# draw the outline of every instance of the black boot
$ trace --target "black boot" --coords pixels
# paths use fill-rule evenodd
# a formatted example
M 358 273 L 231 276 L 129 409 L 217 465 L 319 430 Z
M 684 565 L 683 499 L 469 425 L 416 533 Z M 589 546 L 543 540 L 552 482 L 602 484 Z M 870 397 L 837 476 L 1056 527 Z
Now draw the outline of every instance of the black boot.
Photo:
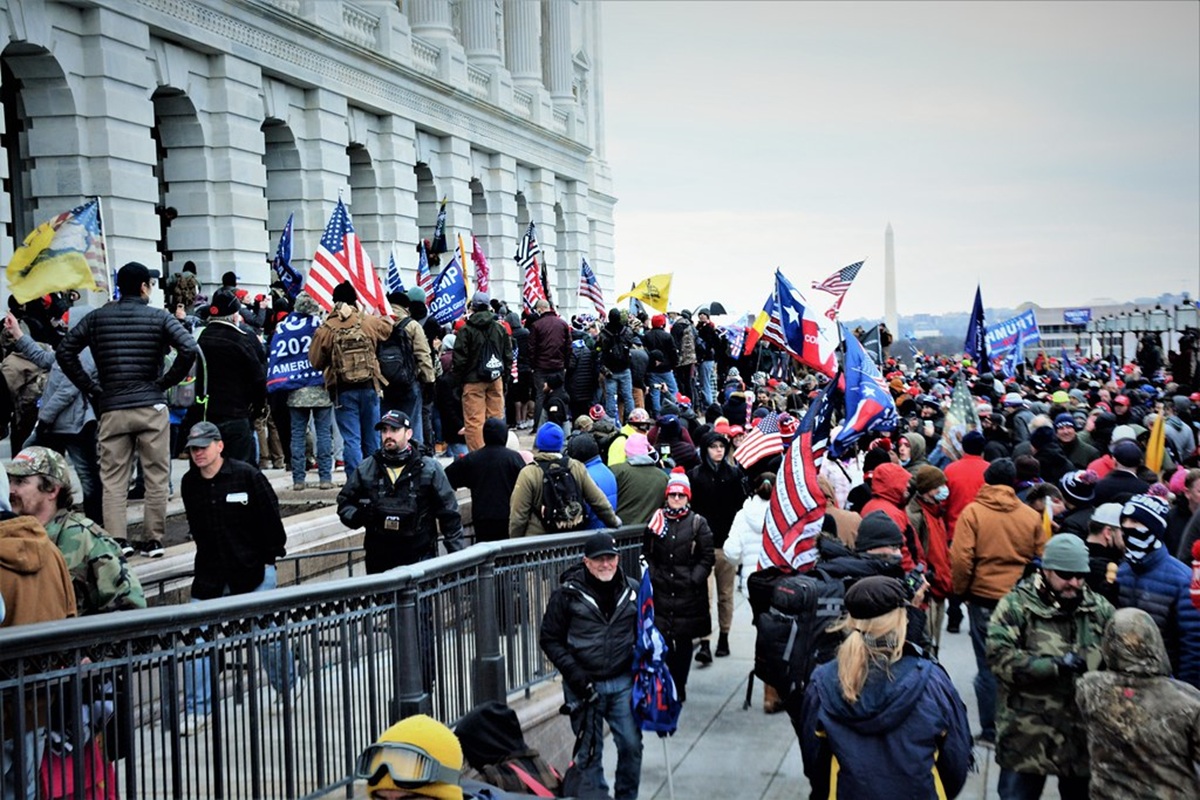
M 715 653 L 715 657 L 726 657 L 730 655 L 730 651 L 728 637 L 728 633 L 720 633 Z
M 704 666 L 710 665 L 714 659 L 710 647 L 709 640 L 705 639 L 700 641 L 699 649 L 695 657 L 696 662 Z

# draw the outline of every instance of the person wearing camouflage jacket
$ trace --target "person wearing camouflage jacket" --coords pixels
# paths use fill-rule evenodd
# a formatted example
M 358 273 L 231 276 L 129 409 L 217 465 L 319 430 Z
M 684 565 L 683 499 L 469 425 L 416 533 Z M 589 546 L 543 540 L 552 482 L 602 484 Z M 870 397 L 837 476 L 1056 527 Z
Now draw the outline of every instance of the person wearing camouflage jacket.
M 999 795 L 1004 800 L 1039 797 L 1047 775 L 1057 775 L 1062 798 L 1088 798 L 1087 734 L 1075 702 L 1075 683 L 1078 675 L 1099 669 L 1103 660 L 1100 648 L 1102 633 L 1113 612 L 1112 606 L 1083 582 L 1088 573 L 1087 549 L 1080 538 L 1066 534 L 1053 537 L 1046 545 L 1041 568 L 1001 599 L 991 616 L 986 637 L 987 659 L 998 683 L 996 759 L 1001 768 Z
M 143 589 L 136 575 L 129 570 L 119 545 L 98 525 L 86 516 L 71 510 L 72 496 L 67 464 L 63 456 L 49 448 L 34 446 L 20 451 L 5 468 L 10 480 L 10 498 L 15 513 L 34 516 L 44 527 L 49 538 L 61 551 L 72 581 L 79 616 L 147 606 Z
M 1182 800 L 1200 797 L 1200 782 L 1193 766 L 1200 761 L 1200 690 L 1170 677 L 1171 665 L 1159 628 L 1147 612 L 1130 607 L 1117 610 L 1104 634 L 1102 649 L 1107 671 L 1085 674 L 1076 685 L 1076 700 L 1087 729 L 1091 772 L 1090 793 L 1092 800 Z

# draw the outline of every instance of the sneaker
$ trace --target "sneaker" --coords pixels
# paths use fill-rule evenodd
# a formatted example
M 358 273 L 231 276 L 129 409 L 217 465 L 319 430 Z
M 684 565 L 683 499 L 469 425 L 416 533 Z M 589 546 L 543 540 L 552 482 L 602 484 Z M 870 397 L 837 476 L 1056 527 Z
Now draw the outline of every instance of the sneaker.
M 974 743 L 981 746 L 994 748 L 996 743 L 995 734 L 993 733 L 981 733 L 973 736 Z
M 209 716 L 193 713 L 186 713 L 180 717 L 180 725 L 179 736 L 187 736 L 198 733 L 206 728 L 209 723 Z
M 293 491 L 304 491 L 307 487 L 306 483 L 300 482 L 296 482 L 298 483 L 293 483 L 292 488 Z
M 715 657 L 728 657 L 731 653 L 727 633 L 719 633 L 718 643 L 715 652 Z
M 708 640 L 701 640 L 699 648 L 695 656 L 695 661 L 703 666 L 711 665 L 713 658 L 710 648 L 710 644 Z
M 119 538 L 114 540 L 121 550 L 121 555 L 127 558 L 135 554 L 136 550 L 127 539 Z
M 330 480 L 325 481 L 321 481 L 318 486 L 319 489 L 324 490 L 331 490 L 336 488 L 336 485 Z
M 141 553 L 144 557 L 151 558 L 162 558 L 165 553 L 160 541 L 153 541 L 142 542 L 138 545 Z

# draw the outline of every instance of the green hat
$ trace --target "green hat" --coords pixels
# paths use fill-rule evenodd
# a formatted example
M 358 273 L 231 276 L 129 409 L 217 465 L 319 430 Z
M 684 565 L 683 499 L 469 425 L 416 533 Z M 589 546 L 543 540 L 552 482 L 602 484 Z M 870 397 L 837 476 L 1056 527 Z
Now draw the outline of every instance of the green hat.
M 1076 535 L 1067 533 L 1053 536 L 1047 544 L 1042 557 L 1042 567 L 1058 572 L 1077 573 L 1088 573 L 1090 569 L 1088 551 L 1084 541 Z
M 70 479 L 66 459 L 60 454 L 47 448 L 38 446 L 31 446 L 20 451 L 5 468 L 8 475 L 16 477 L 38 475 L 43 475 L 47 477 L 61 485 L 69 485 Z

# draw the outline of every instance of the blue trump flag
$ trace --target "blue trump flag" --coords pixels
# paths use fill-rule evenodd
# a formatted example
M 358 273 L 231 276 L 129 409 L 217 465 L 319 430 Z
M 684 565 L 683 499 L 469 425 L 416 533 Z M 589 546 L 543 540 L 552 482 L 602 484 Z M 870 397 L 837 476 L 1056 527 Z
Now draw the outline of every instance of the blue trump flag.
M 280 237 L 275 256 L 272 261 L 272 267 L 279 279 L 283 283 L 286 294 L 294 300 L 298 296 L 303 284 L 303 278 L 291 264 L 293 248 L 293 220 L 294 214 L 290 214 Z
M 895 429 L 898 422 L 898 415 L 893 398 L 878 368 L 854 336 L 842 327 L 846 344 L 844 370 L 845 420 L 841 430 L 833 440 L 830 451 L 837 458 L 865 433 L 871 431 L 889 431 Z
M 428 304 L 429 315 L 442 325 L 450 325 L 464 314 L 467 304 L 467 291 L 463 271 L 456 256 L 455 256 L 439 275 L 434 285 L 433 298 Z
M 964 352 L 980 369 L 989 366 L 985 319 L 980 287 L 977 284 L 977 289 L 968 329 L 964 346 Z
M 318 317 L 292 313 L 280 322 L 271 341 L 267 370 L 267 392 L 288 391 L 306 387 L 323 385 L 324 379 L 321 371 L 314 368 L 307 357 L 314 333 L 322 324 Z
M 403 293 L 406 291 L 398 268 L 393 253 L 389 253 L 389 261 L 386 284 L 388 293 Z
M 675 683 L 663 659 L 667 651 L 665 639 L 655 625 L 653 590 L 648 570 L 643 572 L 638 594 L 638 634 L 635 644 L 634 683 L 632 693 L 633 713 L 642 730 L 656 732 L 661 736 L 672 735 L 676 730 L 682 704 L 678 698 Z

